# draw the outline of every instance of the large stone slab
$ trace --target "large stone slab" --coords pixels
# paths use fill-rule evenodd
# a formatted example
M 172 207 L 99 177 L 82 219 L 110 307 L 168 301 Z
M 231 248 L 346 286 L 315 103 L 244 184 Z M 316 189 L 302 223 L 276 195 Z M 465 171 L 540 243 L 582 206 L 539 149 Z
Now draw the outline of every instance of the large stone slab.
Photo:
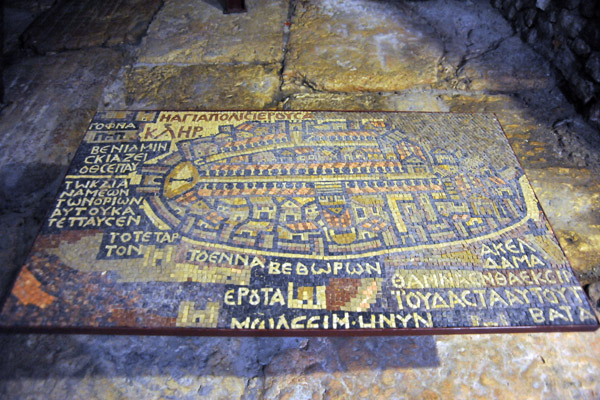
M 217 1 L 200 1 L 168 0 L 150 26 L 147 35 L 138 51 L 138 62 L 148 64 L 161 64 L 165 63 L 190 64 L 239 62 L 244 63 L 280 63 L 283 57 L 284 32 L 288 9 L 288 2 L 283 0 L 272 1 L 264 0 L 247 0 L 247 12 L 238 14 L 224 14 Z
M 414 1 L 408 3 L 412 11 L 431 25 L 444 41 L 446 60 L 459 65 L 461 58 L 467 59 L 475 57 L 489 51 L 504 39 L 514 35 L 513 29 L 497 10 L 493 9 L 487 1 L 478 0 L 466 2 L 459 0 L 440 0 L 438 1 Z
M 554 86 L 554 80 L 551 74 L 549 65 L 538 55 L 532 49 L 525 47 L 518 37 L 514 36 L 501 42 L 487 51 L 467 60 L 457 71 L 457 78 L 461 83 L 457 88 L 479 91 L 493 91 L 516 92 L 521 90 L 540 89 L 548 89 Z
M 549 88 L 554 85 L 549 65 L 515 35 L 509 24 L 497 11 L 490 7 L 489 2 L 479 0 L 466 2 L 458 0 L 443 0 L 439 1 L 410 2 L 409 6 L 412 11 L 427 22 L 439 36 L 444 45 L 444 53 L 440 63 L 439 88 L 492 92 L 516 92 L 529 89 Z
M 600 246 L 600 183 L 597 171 L 590 170 L 583 168 L 549 168 L 538 170 L 529 170 L 528 174 L 543 206 L 548 212 L 548 217 L 563 248 L 580 280 L 585 283 L 597 281 L 600 274 L 600 267 L 597 250 Z
M 167 65 L 163 66 L 142 66 L 132 68 L 125 71 L 119 85 L 115 91 L 117 95 L 107 95 L 105 99 L 112 99 L 111 106 L 114 110 L 114 104 L 124 104 L 127 108 L 148 109 L 164 109 L 170 107 L 178 109 L 213 109 L 217 107 L 231 109 L 263 109 L 275 104 L 280 84 L 277 65 L 202 65 L 180 66 Z
M 303 88 L 341 92 L 358 91 L 395 91 L 418 87 L 430 87 L 436 80 L 439 62 L 443 52 L 443 45 L 431 27 L 420 21 L 401 3 L 395 2 L 343 1 L 309 1 L 297 3 L 296 16 L 292 24 L 284 71 L 285 89 L 291 91 Z
M 394 334 L 553 330 L 595 330 L 599 324 L 576 279 L 501 128 L 493 115 L 426 113 L 359 113 L 284 111 L 222 112 L 109 111 L 95 115 L 32 251 L 0 313 L 0 326 L 10 329 L 132 333 L 141 332 L 215 335 Z
M 24 35 L 24 44 L 40 53 L 66 50 L 81 49 L 99 46 L 113 46 L 123 44 L 131 44 L 139 41 L 146 30 L 152 18 L 161 4 L 161 0 L 107 0 L 100 2 L 92 0 L 62 0 L 36 20 Z
M 122 60 L 120 53 L 106 49 L 95 49 L 49 56 L 25 58 L 7 67 L 4 72 L 6 87 L 6 98 L 11 100 L 2 110 L 0 125 L 0 224 L 3 233 L 0 237 L 0 297 L 6 294 L 13 277 L 24 260 L 48 208 L 51 204 L 65 172 L 99 103 L 103 89 L 113 78 Z
M 0 165 L 41 162 L 68 165 L 81 139 L 82 134 L 100 101 L 104 87 L 113 79 L 124 58 L 118 52 L 107 49 L 90 49 L 90 50 L 38 57 L 26 58 L 6 68 L 4 74 L 7 98 L 12 100 L 4 109 L 0 125 L 0 146 L 3 150 L 0 154 Z
M 600 371 L 600 363 L 596 355 L 600 342 L 598 334 L 563 333 L 558 334 L 437 336 L 432 344 L 424 337 L 376 338 L 310 338 L 304 347 L 290 348 L 276 355 L 267 367 L 264 389 L 264 398 L 320 398 L 324 392 L 333 399 L 354 398 L 383 400 L 393 398 L 440 400 L 450 398 L 505 399 L 570 398 L 595 399 L 599 386 L 595 377 Z
M 8 0 L 3 2 L 4 10 L 3 22 L 4 36 L 3 51 L 5 55 L 18 49 L 19 45 L 19 39 L 21 35 L 35 19 L 38 16 L 44 11 L 52 7 L 54 0 L 44 0 L 40 1 L 34 0 Z
M 287 97 L 280 103 L 280 107 L 284 109 L 295 110 L 330 110 L 365 111 L 369 110 L 380 111 L 425 111 L 432 112 L 449 111 L 448 105 L 443 100 L 441 96 L 436 93 L 425 91 L 415 93 L 413 92 L 397 93 L 329 93 L 325 92 L 303 93 L 295 94 Z
M 397 397 L 432 399 L 460 398 L 505 399 L 508 385 L 515 398 L 571 398 L 595 400 L 600 389 L 597 377 L 600 373 L 600 330 L 593 333 L 512 334 L 447 336 L 288 338 L 252 338 L 78 335 L 0 335 L 0 396 L 4 398 L 38 398 L 62 400 L 66 398 L 123 398 L 127 399 L 167 397 L 179 398 L 276 399 L 328 398 L 332 399 L 361 398 L 388 400 Z

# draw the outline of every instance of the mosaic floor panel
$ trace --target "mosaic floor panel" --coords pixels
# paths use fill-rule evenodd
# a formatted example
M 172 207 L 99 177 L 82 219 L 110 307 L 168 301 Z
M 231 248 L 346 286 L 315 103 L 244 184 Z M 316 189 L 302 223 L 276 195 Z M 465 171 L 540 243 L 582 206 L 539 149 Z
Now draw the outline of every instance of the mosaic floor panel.
M 482 114 L 321 112 L 122 112 L 99 112 L 92 121 L 44 225 L 0 313 L 0 326 L 8 330 L 139 333 L 211 334 L 216 335 L 403 334 L 545 330 L 595 330 L 599 325 L 495 116 Z

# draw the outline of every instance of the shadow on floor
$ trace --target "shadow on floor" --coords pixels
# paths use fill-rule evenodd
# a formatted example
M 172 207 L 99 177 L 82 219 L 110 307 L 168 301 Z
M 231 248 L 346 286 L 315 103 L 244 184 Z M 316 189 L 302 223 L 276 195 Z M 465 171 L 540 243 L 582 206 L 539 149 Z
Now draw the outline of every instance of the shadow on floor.
M 80 378 L 85 376 L 124 377 L 170 375 L 175 377 L 185 375 L 197 376 L 216 375 L 245 377 L 262 376 L 264 366 L 269 375 L 322 372 L 401 369 L 410 368 L 431 368 L 439 365 L 435 339 L 431 336 L 399 337 L 298 338 L 223 338 L 201 337 L 127 336 L 75 335 L 0 335 L 0 381 L 29 378 L 35 379 L 58 378 Z

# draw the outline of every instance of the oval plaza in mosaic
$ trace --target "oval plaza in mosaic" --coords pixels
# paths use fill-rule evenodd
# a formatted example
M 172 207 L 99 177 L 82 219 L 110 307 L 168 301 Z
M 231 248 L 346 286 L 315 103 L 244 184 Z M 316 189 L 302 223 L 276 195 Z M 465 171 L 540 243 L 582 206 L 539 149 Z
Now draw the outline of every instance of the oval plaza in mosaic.
M 142 331 L 186 334 L 301 335 L 308 334 L 400 334 L 545 330 L 596 330 L 598 322 L 495 116 L 483 114 L 267 111 L 185 112 L 99 112 L 92 121 L 31 252 L 0 314 L 0 325 L 9 329 L 138 332 Z

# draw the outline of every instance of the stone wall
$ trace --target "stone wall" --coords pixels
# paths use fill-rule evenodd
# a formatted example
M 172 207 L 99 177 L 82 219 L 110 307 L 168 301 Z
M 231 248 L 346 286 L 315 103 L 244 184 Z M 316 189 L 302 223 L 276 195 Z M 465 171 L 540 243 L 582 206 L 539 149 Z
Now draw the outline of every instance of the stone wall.
M 589 119 L 596 127 L 600 128 L 600 0 L 492 0 L 492 5 L 500 10 L 526 42 L 551 61 L 563 80 L 562 87 L 565 93 Z

